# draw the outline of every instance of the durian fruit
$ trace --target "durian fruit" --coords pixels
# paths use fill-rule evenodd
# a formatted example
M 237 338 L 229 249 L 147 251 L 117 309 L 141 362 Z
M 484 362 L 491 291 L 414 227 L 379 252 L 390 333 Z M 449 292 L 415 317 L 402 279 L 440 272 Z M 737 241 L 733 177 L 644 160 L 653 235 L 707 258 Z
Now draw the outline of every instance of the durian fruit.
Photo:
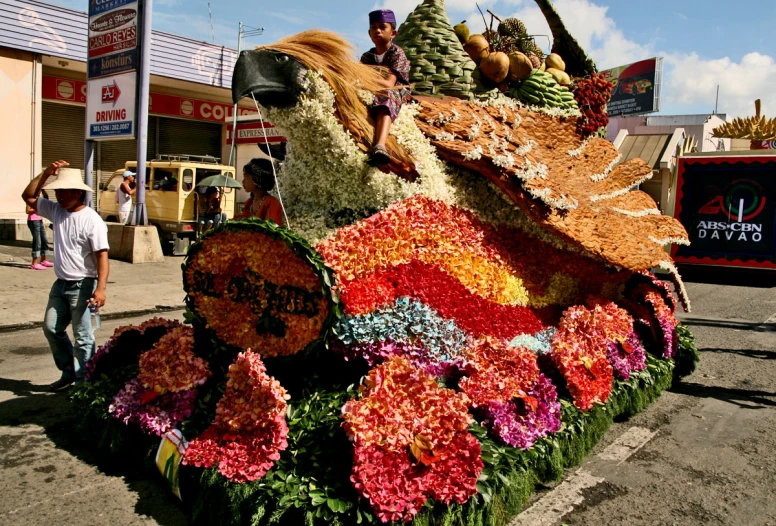
M 468 40 L 470 36 L 470 31 L 468 27 L 464 21 L 455 25 L 453 28 L 458 39 L 461 44 L 465 44 Z
M 508 37 L 517 37 L 524 36 L 528 33 L 525 24 L 520 20 L 516 18 L 507 18 L 500 23 L 498 27 L 498 33 L 503 36 Z
M 524 38 L 519 41 L 518 47 L 521 52 L 527 55 L 536 55 L 539 59 L 543 61 L 545 57 L 544 53 L 540 47 L 530 38 Z

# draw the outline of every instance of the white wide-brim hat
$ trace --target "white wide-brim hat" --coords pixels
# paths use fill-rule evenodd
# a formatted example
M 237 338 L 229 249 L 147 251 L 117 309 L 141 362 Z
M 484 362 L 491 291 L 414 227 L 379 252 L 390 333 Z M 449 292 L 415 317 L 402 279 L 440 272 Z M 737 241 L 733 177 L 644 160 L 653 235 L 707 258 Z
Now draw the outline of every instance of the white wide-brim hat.
M 93 192 L 93 189 L 84 183 L 79 169 L 62 167 L 64 168 L 59 168 L 56 180 L 45 186 L 44 189 L 49 190 L 68 189 L 83 190 L 89 192 Z

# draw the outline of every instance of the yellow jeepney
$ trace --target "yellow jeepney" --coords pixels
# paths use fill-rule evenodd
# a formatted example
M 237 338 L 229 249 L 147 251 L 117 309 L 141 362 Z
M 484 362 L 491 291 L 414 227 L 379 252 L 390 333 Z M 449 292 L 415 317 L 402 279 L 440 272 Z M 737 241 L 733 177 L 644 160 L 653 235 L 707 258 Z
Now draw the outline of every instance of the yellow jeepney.
M 196 239 L 197 227 L 200 210 L 200 201 L 204 196 L 205 188 L 195 186 L 206 177 L 221 174 L 234 178 L 235 171 L 233 167 L 219 164 L 217 158 L 186 155 L 163 155 L 146 163 L 146 204 L 149 222 L 157 227 L 164 251 L 178 255 L 185 254 L 190 243 Z M 116 193 L 123 180 L 123 173 L 127 168 L 136 173 L 137 161 L 127 161 L 123 169 L 116 170 L 104 186 L 99 198 L 99 214 L 106 221 L 118 221 L 118 207 Z M 233 218 L 235 207 L 235 189 L 225 188 L 222 198 L 222 209 L 228 219 Z

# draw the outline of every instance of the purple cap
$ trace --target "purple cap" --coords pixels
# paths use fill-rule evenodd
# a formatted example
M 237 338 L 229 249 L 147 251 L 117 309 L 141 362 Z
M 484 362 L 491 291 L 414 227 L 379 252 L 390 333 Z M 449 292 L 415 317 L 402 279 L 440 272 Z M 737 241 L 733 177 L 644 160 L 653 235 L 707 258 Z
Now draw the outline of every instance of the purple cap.
M 396 18 L 394 12 L 390 10 L 384 9 L 382 10 L 376 10 L 369 13 L 369 21 L 370 25 L 374 23 L 385 23 L 396 24 Z

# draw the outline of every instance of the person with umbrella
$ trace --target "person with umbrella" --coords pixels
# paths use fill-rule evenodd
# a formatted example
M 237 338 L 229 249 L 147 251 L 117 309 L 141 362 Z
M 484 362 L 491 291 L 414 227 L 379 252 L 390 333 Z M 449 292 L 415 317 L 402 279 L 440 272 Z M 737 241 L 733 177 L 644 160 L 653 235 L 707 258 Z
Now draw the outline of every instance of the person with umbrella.
M 198 187 L 206 187 L 205 198 L 201 201 L 200 210 L 199 225 L 200 233 L 204 233 L 211 228 L 216 227 L 225 219 L 225 215 L 222 210 L 221 204 L 222 190 L 224 187 L 233 188 L 241 188 L 241 184 L 232 178 L 222 174 L 218 174 L 204 179 L 197 184 Z

